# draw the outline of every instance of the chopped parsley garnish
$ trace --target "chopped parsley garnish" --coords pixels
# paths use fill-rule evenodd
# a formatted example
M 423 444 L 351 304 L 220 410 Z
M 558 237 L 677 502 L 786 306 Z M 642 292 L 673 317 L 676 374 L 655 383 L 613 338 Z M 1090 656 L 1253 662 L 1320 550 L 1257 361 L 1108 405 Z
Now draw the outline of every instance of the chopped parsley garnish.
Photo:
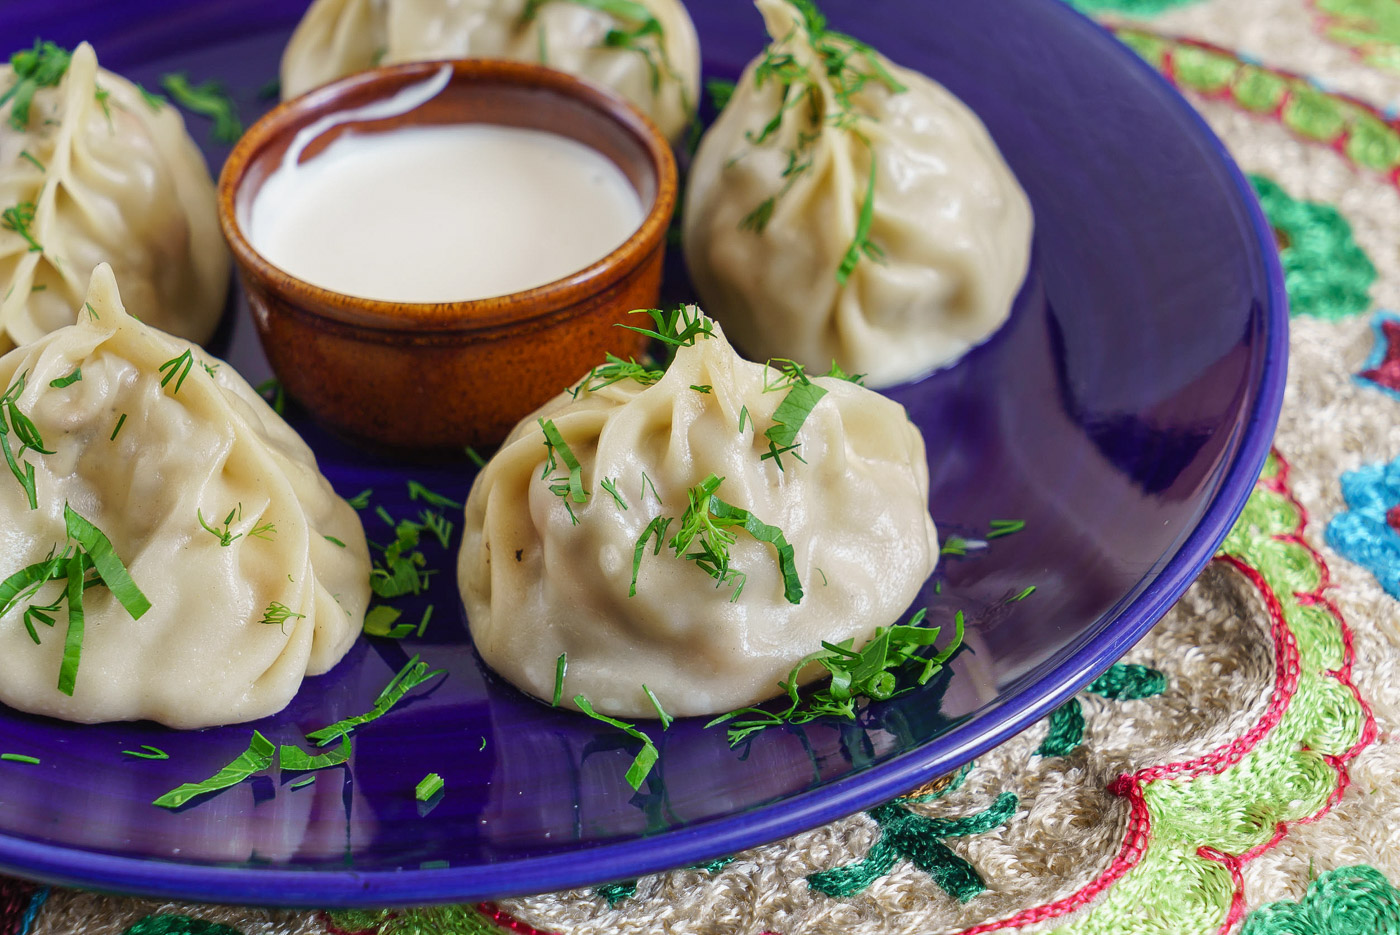
M 336 767 L 348 762 L 352 754 L 352 743 L 349 735 L 341 737 L 341 745 L 328 753 L 312 755 L 295 746 L 282 745 L 277 753 L 280 769 L 292 771 L 312 771 Z
M 347 500 L 348 504 L 355 510 L 363 510 L 367 508 L 369 504 L 369 499 L 373 494 L 373 489 L 367 489 L 362 491 L 354 497 Z
M 370 636 L 394 639 L 401 639 L 415 632 L 415 626 L 407 623 L 401 624 L 397 622 L 402 615 L 400 611 L 385 605 L 378 605 L 371 609 L 365 617 L 363 629 L 366 634 Z
M 584 695 L 578 694 L 573 699 L 576 706 L 585 714 L 594 719 L 618 728 L 631 737 L 642 742 L 643 746 L 634 759 L 626 774 L 626 781 L 634 790 L 638 789 L 659 758 L 659 753 L 650 737 L 641 731 L 636 726 L 596 712 Z
M 416 501 L 420 499 L 432 506 L 440 508 L 453 508 L 459 510 L 463 508 L 463 504 L 430 490 L 416 481 L 408 480 L 407 484 L 410 500 Z
M 434 535 L 444 549 L 449 548 L 451 536 L 455 524 L 436 511 L 425 510 L 420 513 L 420 519 L 423 529 Z
M 149 745 L 142 745 L 141 751 L 125 750 L 121 751 L 123 755 L 131 756 L 135 758 L 151 760 L 165 760 L 170 758 L 168 753 L 159 748 Z
M 875 119 L 857 108 L 855 98 L 873 82 L 896 94 L 905 91 L 871 47 L 849 36 L 829 29 L 826 20 L 810 0 L 787 0 L 801 15 L 803 23 L 787 36 L 774 37 L 753 71 L 755 86 L 762 89 L 769 81 L 777 84 L 781 101 L 777 112 L 758 133 L 748 132 L 747 139 L 754 146 L 763 146 L 782 127 L 790 113 L 799 114 L 805 126 L 797 131 L 793 148 L 786 152 L 787 162 L 781 174 L 783 184 L 776 194 L 759 203 L 740 223 L 741 229 L 763 234 L 774 213 L 777 202 L 814 166 L 815 148 L 826 128 L 844 131 L 866 146 L 871 155 L 871 171 L 857 232 L 838 269 L 837 281 L 844 285 L 862 257 L 878 259 L 884 254 L 869 239 L 875 188 L 874 154 L 870 139 L 861 128 L 862 122 Z M 807 44 L 817 59 L 818 73 L 831 85 L 830 100 L 826 99 L 817 74 L 783 46 L 798 41 L 797 30 L 805 32 Z
M 0 398 L 0 449 L 11 472 L 24 490 L 31 510 L 37 509 L 37 498 L 35 469 L 31 462 L 24 461 L 22 470 L 20 464 L 26 452 L 31 450 L 40 454 L 53 454 L 46 449 L 40 432 L 32 420 L 19 410 L 18 401 L 26 386 L 27 370 L 19 376 Z M 20 443 L 17 451 L 11 451 L 9 439 L 12 433 Z
M 558 707 L 562 699 L 564 683 L 567 670 L 567 652 L 560 654 L 556 661 L 556 666 L 555 679 L 552 703 L 552 707 Z
M 370 711 L 364 714 L 344 719 L 307 735 L 307 739 L 319 746 L 324 746 L 350 733 L 360 726 L 378 719 L 387 713 L 412 690 L 439 675 L 446 674 L 446 669 L 430 670 L 428 664 L 421 661 L 419 656 L 414 655 L 379 695 Z
M 35 94 L 40 88 L 57 86 L 67 71 L 71 60 L 71 53 L 53 43 L 36 39 L 33 48 L 14 53 L 9 59 L 15 83 L 0 96 L 0 108 L 8 101 L 14 101 L 8 123 L 14 128 L 22 132 L 27 130 L 31 117 L 31 107 Z
M 81 367 L 78 367 L 67 376 L 50 381 L 50 387 L 59 389 L 67 387 L 82 380 L 82 376 Z
M 4 753 L 0 755 L 0 761 L 22 763 L 32 765 L 41 765 L 41 759 L 29 755 L 10 753 Z
M 177 395 L 192 367 L 194 360 L 192 350 L 186 349 L 182 354 L 160 365 L 159 369 L 164 375 L 160 384 L 163 388 L 175 380 L 175 387 L 171 395 Z
M 371 544 L 382 552 L 382 557 L 372 563 L 370 584 L 375 594 L 382 598 L 389 599 L 420 593 L 427 587 L 430 577 L 437 571 L 426 569 L 427 558 L 418 548 L 425 525 L 406 519 L 395 523 L 385 510 L 381 516 L 395 528 L 395 541 L 386 546 Z
M 417 801 L 426 803 L 445 789 L 445 782 L 438 773 L 430 773 L 417 784 L 415 791 Z
M 214 120 L 211 136 L 216 142 L 235 143 L 244 131 L 238 116 L 236 106 L 220 82 L 208 81 L 193 86 L 184 72 L 165 74 L 161 80 L 161 84 L 177 103 L 194 113 Z
M 22 202 L 0 212 L 0 228 L 14 232 L 24 239 L 28 245 L 28 252 L 43 252 L 43 247 L 37 240 L 30 229 L 35 219 L 36 213 L 36 205 L 32 202 Z
M 705 726 L 727 723 L 729 744 L 735 746 L 762 730 L 781 724 L 803 724 L 822 716 L 835 716 L 854 720 L 858 699 L 887 700 L 926 684 L 947 662 L 962 643 L 965 623 L 962 611 L 955 613 L 955 636 L 945 649 L 930 656 L 920 655 L 925 648 L 933 646 L 942 629 L 921 626 L 927 611 L 919 610 L 906 625 L 879 628 L 860 651 L 853 650 L 853 638 L 837 644 L 822 642 L 823 648 L 803 658 L 791 670 L 787 681 L 778 683 L 791 700 L 786 710 L 772 712 L 757 708 L 746 708 L 718 717 Z M 799 673 L 814 663 L 830 672 L 830 682 L 804 698 L 799 695 Z M 912 680 L 914 684 L 901 687 L 901 677 Z
M 266 625 L 277 625 L 285 631 L 285 624 L 293 620 L 304 619 L 306 615 L 292 611 L 286 604 L 275 601 L 269 604 L 259 622 Z
M 273 762 L 276 746 L 259 732 L 255 730 L 247 750 L 213 776 L 201 782 L 184 784 L 156 799 L 153 804 L 160 807 L 176 809 L 201 796 L 227 789 L 240 783 L 254 775 L 270 768 Z

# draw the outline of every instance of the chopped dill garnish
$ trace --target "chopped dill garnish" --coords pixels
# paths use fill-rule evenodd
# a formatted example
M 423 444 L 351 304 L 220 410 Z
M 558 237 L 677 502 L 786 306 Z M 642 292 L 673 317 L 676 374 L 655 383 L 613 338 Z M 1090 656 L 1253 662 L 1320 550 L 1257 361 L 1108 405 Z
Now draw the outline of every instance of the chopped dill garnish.
M 633 566 L 633 572 L 629 590 L 629 597 L 635 597 L 637 592 L 636 587 L 641 564 L 648 541 L 655 536 L 655 546 L 652 555 L 659 555 L 664 542 L 664 537 L 669 526 L 674 521 L 673 517 L 656 516 L 645 528 L 639 537 L 634 547 Z
M 643 486 L 638 498 L 644 500 L 646 491 L 648 487 L 651 489 L 652 495 L 659 504 L 661 502 L 661 498 L 657 492 L 654 485 L 646 472 L 642 472 Z
M 22 470 L 20 464 L 26 452 L 31 450 L 40 454 L 53 454 L 46 449 L 40 432 L 31 419 L 18 409 L 18 400 L 26 388 L 28 371 L 21 373 L 0 398 L 0 449 L 11 472 L 24 490 L 31 510 L 37 509 L 36 470 L 31 462 L 24 461 Z M 9 444 L 9 437 L 12 433 L 19 443 L 18 451 L 12 451 Z
M 202 510 L 197 507 L 197 519 L 201 527 L 218 539 L 221 547 L 229 547 L 235 541 L 242 537 L 242 533 L 235 534 L 231 532 L 231 526 L 235 519 L 242 520 L 241 502 L 235 508 L 231 509 L 223 521 L 223 527 L 222 531 L 210 524 L 202 515 Z
M 211 378 L 216 377 L 220 366 L 220 364 L 216 363 L 212 365 L 202 360 L 200 362 L 201 366 Z
M 560 654 L 556 661 L 556 667 L 554 688 L 552 702 L 552 707 L 558 707 L 562 698 L 565 678 L 567 669 L 567 652 Z
M 487 743 L 485 736 L 482 736 L 480 740 L 479 751 L 483 751 L 486 749 Z
M 1022 520 L 990 520 L 991 531 L 987 534 L 986 539 L 990 540 L 1022 531 L 1027 524 Z
M 261 383 L 255 388 L 255 392 L 267 402 L 278 415 L 284 415 L 286 406 L 286 397 L 284 387 L 278 379 L 272 378 Z
M 22 202 L 0 212 L 0 228 L 14 232 L 24 239 L 28 245 L 28 252 L 38 252 L 42 253 L 44 249 L 34 236 L 30 228 L 35 219 L 36 207 L 33 202 Z
M 383 716 L 411 691 L 439 675 L 446 674 L 446 669 L 430 670 L 428 664 L 421 661 L 419 656 L 414 655 L 380 694 L 369 712 L 342 720 L 307 735 L 307 739 L 319 746 L 324 746 L 350 733 L 359 727 Z
M 1012 602 L 1018 602 L 1023 600 L 1032 595 L 1037 590 L 1036 586 L 1032 585 L 1027 587 L 1009 600 Z
M 724 110 L 732 98 L 737 88 L 736 82 L 729 79 L 714 78 L 706 81 L 705 88 L 712 104 L 717 112 Z
M 417 801 L 426 803 L 442 792 L 445 787 L 445 782 L 438 773 L 430 773 L 417 784 L 415 791 Z
M 786 36 L 775 36 L 754 69 L 754 84 L 760 89 L 770 82 L 777 84 L 781 102 L 777 112 L 758 133 L 748 132 L 747 139 L 754 147 L 765 145 L 792 113 L 805 122 L 797 131 L 794 147 L 786 152 L 787 162 L 781 176 L 783 184 L 776 194 L 759 203 L 741 222 L 740 228 L 762 235 L 773 216 L 776 204 L 814 165 L 814 149 L 826 127 L 847 132 L 869 149 L 872 163 L 870 183 L 865 196 L 857 232 L 837 272 L 838 282 L 844 285 L 862 257 L 877 259 L 884 254 L 869 240 L 875 188 L 874 154 L 870 139 L 862 129 L 861 122 L 875 119 L 857 109 L 855 98 L 873 82 L 898 95 L 906 90 L 883 64 L 875 50 L 850 36 L 828 29 L 826 19 L 810 0 L 787 0 L 800 15 L 803 23 Z M 825 100 L 817 74 L 783 46 L 799 41 L 798 31 L 805 33 L 806 43 L 818 59 L 818 74 L 831 85 L 830 100 Z
M 822 649 L 805 656 L 791 670 L 787 681 L 778 683 L 790 700 L 787 708 L 777 712 L 752 707 L 725 714 L 709 722 L 706 727 L 728 722 L 729 745 L 735 746 L 762 730 L 781 724 L 803 724 L 822 716 L 835 716 L 854 720 L 858 699 L 887 700 L 926 684 L 948 661 L 962 643 L 965 621 L 961 610 L 954 615 L 955 633 L 947 648 L 928 657 L 920 654 L 925 648 L 933 646 L 942 628 L 921 626 L 927 612 L 921 609 L 904 625 L 877 628 L 871 639 L 857 652 L 852 638 L 837 644 L 823 642 Z M 799 695 L 799 673 L 814 663 L 830 672 L 830 682 L 803 698 Z
M 151 760 L 165 760 L 170 758 L 168 753 L 159 748 L 149 745 L 142 744 L 142 751 L 125 750 L 121 751 L 122 754 L 136 758 Z
M 269 522 L 256 525 L 247 535 L 258 538 L 268 541 L 272 541 L 276 532 L 275 524 Z
M 138 82 L 134 84 L 147 106 L 154 112 L 158 113 L 168 101 L 161 95 L 151 91 Z
M 774 412 L 774 425 L 763 433 L 769 441 L 769 450 L 760 460 L 774 459 L 780 471 L 784 469 L 780 455 L 791 452 L 799 460 L 804 460 L 796 452 L 798 445 L 795 439 L 809 415 L 828 391 L 810 380 L 802 366 L 794 361 L 780 359 L 769 361 L 769 371 L 765 375 L 765 393 L 785 386 L 789 390 Z M 775 368 L 782 375 L 780 381 L 771 383 L 768 375 Z
M 741 408 L 740 413 L 738 430 L 740 435 L 742 435 L 745 428 L 746 422 L 751 422 L 752 420 L 746 405 Z
M 654 329 L 626 325 L 620 326 L 662 342 L 673 356 L 675 349 L 692 346 L 702 337 L 707 339 L 713 336 L 714 322 L 696 306 L 690 305 L 669 310 L 655 309 L 635 310 L 629 314 L 647 314 L 652 318 L 655 325 Z M 669 358 L 664 362 L 668 367 L 670 362 Z
M 373 489 L 365 489 L 354 497 L 346 499 L 348 503 L 354 510 L 363 510 L 367 508 L 369 504 L 369 499 L 373 494 Z
M 654 385 L 664 376 L 664 370 L 650 368 L 638 363 L 635 359 L 623 360 L 610 352 L 605 355 L 605 364 L 594 367 L 576 386 L 568 391 L 575 400 L 581 392 L 594 392 L 610 385 L 626 380 L 631 380 L 645 386 Z
M 49 386 L 58 389 L 65 388 L 73 384 L 82 380 L 82 376 L 81 367 L 79 366 L 67 376 L 50 381 Z
M 214 81 L 207 81 L 197 85 L 191 85 L 187 75 L 181 71 L 162 76 L 161 85 L 177 103 L 194 113 L 209 118 L 214 122 L 210 137 L 217 142 L 234 143 L 242 134 L 243 128 L 234 103 L 221 83 Z
M 15 83 L 0 96 L 0 108 L 9 101 L 13 101 L 9 122 L 10 126 L 22 132 L 27 130 L 31 117 L 31 107 L 35 94 L 40 88 L 57 86 L 67 71 L 71 61 L 71 53 L 53 43 L 36 39 L 33 48 L 14 53 L 9 59 Z
M 285 624 L 290 621 L 298 619 L 304 619 L 306 615 L 292 611 L 286 604 L 275 601 L 269 604 L 259 622 L 263 624 L 280 626 L 285 633 Z
M 612 497 L 620 508 L 625 511 L 629 509 L 628 505 L 616 487 L 616 482 L 608 478 L 603 478 L 600 482 L 600 486 Z
M 417 627 L 416 634 L 417 638 L 423 638 L 434 611 L 434 605 L 429 604 L 425 610 Z
M 947 538 L 940 549 L 940 555 L 958 557 L 966 556 L 968 552 L 968 544 L 967 540 L 961 537 L 952 536 Z
M 84 308 L 88 313 L 90 317 L 90 320 L 99 320 L 100 316 L 90 302 L 84 302 Z
M 823 586 L 829 586 L 828 580 L 821 568 L 819 567 L 815 569 L 821 577 L 822 579 Z
M 545 437 L 547 460 L 541 479 L 549 479 L 551 492 L 563 499 L 573 524 L 577 526 L 578 520 L 570 504 L 585 504 L 591 495 L 583 486 L 581 465 L 553 421 L 540 418 L 538 422 Z M 570 473 L 566 479 L 557 478 L 550 479 L 549 476 L 557 467 L 556 454 Z
M 41 759 L 29 755 L 10 753 L 4 753 L 0 755 L 0 761 L 20 763 L 32 765 L 41 765 Z
M 194 360 L 192 350 L 187 348 L 182 354 L 160 365 L 159 369 L 164 375 L 160 384 L 163 388 L 175 380 L 175 386 L 172 395 L 177 395 L 193 365 Z
M 109 101 L 110 97 L 110 91 L 98 85 L 95 89 L 94 97 L 98 104 L 101 108 L 108 123 L 111 128 L 111 113 Z
M 444 549 L 449 548 L 451 536 L 455 524 L 436 511 L 424 510 L 420 514 L 422 528 L 432 534 L 439 542 Z
M 395 524 L 386 514 L 385 519 L 393 525 L 395 530 L 395 541 L 386 546 L 376 546 L 383 553 L 381 558 L 373 562 L 371 572 L 371 588 L 378 597 L 389 599 L 420 593 L 427 587 L 430 577 L 435 571 L 425 570 L 427 559 L 418 548 L 424 526 L 411 520 L 404 520 Z
M 466 455 L 478 469 L 485 468 L 487 461 L 471 446 L 467 446 L 464 450 Z
M 650 772 L 659 758 L 659 753 L 650 737 L 641 731 L 636 726 L 596 712 L 583 694 L 574 696 L 574 704 L 587 716 L 622 730 L 627 735 L 642 742 L 643 746 L 634 759 L 626 774 L 626 781 L 636 791 Z
M 27 150 L 20 151 L 20 158 L 24 159 L 34 165 L 41 173 L 46 172 L 46 167 L 41 161 Z
M 663 730 L 667 730 L 673 721 L 673 718 L 665 711 L 656 695 L 647 685 L 643 684 L 642 689 L 655 709 L 661 722 Z
M 323 534 L 324 539 L 337 547 L 342 549 L 346 548 L 346 544 L 341 540 L 332 536 Z
M 175 809 L 198 797 L 232 787 L 256 774 L 271 769 L 277 747 L 259 732 L 255 730 L 247 750 L 208 779 L 201 782 L 184 784 L 156 799 L 153 804 L 159 807 Z
M 407 484 L 410 500 L 415 501 L 422 500 L 432 506 L 440 508 L 450 507 L 459 510 L 463 508 L 463 504 L 430 490 L 416 481 L 408 480 Z
M 701 394 L 711 394 L 713 389 L 712 385 L 691 385 L 689 388 Z
M 123 413 L 120 416 L 110 437 L 109 441 L 114 441 L 121 430 L 127 418 L 127 414 Z
M 726 503 L 715 494 L 724 479 L 712 474 L 698 485 L 687 492 L 689 506 L 681 518 L 678 529 L 669 544 L 677 556 L 693 562 L 717 581 L 717 585 L 728 584 L 735 587 L 734 601 L 741 596 L 746 579 L 744 574 L 729 567 L 729 547 L 738 539 L 734 529 L 741 528 L 757 540 L 771 544 L 776 549 L 780 571 L 784 580 L 784 597 L 789 603 L 799 604 L 804 594 L 796 569 L 794 550 L 779 529 L 764 523 L 748 511 Z M 698 551 L 688 551 L 698 540 Z

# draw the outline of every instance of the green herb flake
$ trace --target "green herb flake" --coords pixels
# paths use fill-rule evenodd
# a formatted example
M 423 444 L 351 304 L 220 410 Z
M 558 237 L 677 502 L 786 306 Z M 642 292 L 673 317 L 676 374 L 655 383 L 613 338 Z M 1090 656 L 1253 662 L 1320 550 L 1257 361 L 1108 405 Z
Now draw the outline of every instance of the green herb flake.
M 184 784 L 156 799 L 153 804 L 159 807 L 176 809 L 199 797 L 233 787 L 254 775 L 272 768 L 276 746 L 259 732 L 255 730 L 247 750 L 210 778 L 201 782 Z
M 464 450 L 467 456 L 478 469 L 486 468 L 486 459 L 471 446 L 467 446 Z
M 940 555 L 945 556 L 959 557 L 966 556 L 968 552 L 968 544 L 967 540 L 961 537 L 952 536 L 947 538 L 940 549 Z
M 640 568 L 645 552 L 648 541 L 654 537 L 655 543 L 653 555 L 659 555 L 664 542 L 664 537 L 670 524 L 674 521 L 674 517 L 664 517 L 658 516 L 651 521 L 639 537 L 634 547 L 633 564 L 633 571 L 629 591 L 629 597 L 635 597 L 637 592 L 637 582 Z
M 665 711 L 655 693 L 647 686 L 643 683 L 642 688 L 644 692 L 656 711 L 661 722 L 663 730 L 667 730 L 674 719 Z
M 45 449 L 43 440 L 37 427 L 18 407 L 18 401 L 27 384 L 27 371 L 21 374 L 0 397 L 0 449 L 11 472 L 24 490 L 31 510 L 37 509 L 36 475 L 33 464 L 27 461 L 23 462 L 23 470 L 20 461 L 28 449 L 45 455 L 54 453 Z M 19 442 L 18 452 L 12 451 L 9 444 L 9 437 L 12 433 Z
M 545 437 L 547 460 L 541 479 L 550 479 L 550 491 L 564 500 L 572 522 L 577 526 L 578 520 L 570 504 L 585 504 L 591 495 L 583 486 L 581 465 L 553 421 L 540 418 L 538 422 Z M 556 454 L 569 473 L 567 478 L 549 478 L 550 473 L 557 468 Z
M 330 543 L 339 548 L 344 549 L 348 546 L 341 540 L 332 536 L 323 534 L 323 538 Z
M 149 745 L 142 745 L 141 751 L 126 750 L 120 751 L 124 755 L 135 758 L 150 760 L 166 760 L 170 758 L 168 753 L 159 748 Z
M 451 508 L 461 510 L 464 504 L 430 490 L 416 481 L 408 480 L 407 484 L 410 500 L 416 501 L 420 499 L 432 506 L 440 508 Z
M 384 605 L 379 605 L 370 609 L 365 618 L 363 630 L 366 634 L 373 637 L 400 639 L 414 632 L 414 627 L 410 624 L 398 624 L 401 614 L 400 610 Z
M 485 750 L 487 746 L 487 739 L 483 735 L 480 740 L 479 752 Z
M 659 753 L 650 737 L 641 731 L 636 726 L 596 712 L 583 694 L 574 696 L 574 704 L 587 716 L 617 728 L 629 736 L 642 742 L 642 748 L 636 755 L 626 774 L 626 780 L 631 788 L 637 791 L 660 757 Z
M 289 791 L 294 791 L 312 785 L 317 781 L 315 775 L 309 775 L 293 783 L 288 786 Z
M 36 39 L 33 48 L 14 53 L 9 59 L 15 83 L 0 96 L 0 108 L 9 101 L 13 102 L 9 120 L 10 127 L 22 132 L 26 131 L 31 119 L 31 108 L 34 96 L 40 88 L 57 86 L 67 71 L 71 60 L 71 53 L 53 43 Z
M 600 481 L 600 485 L 614 500 L 620 508 L 625 511 L 629 509 L 628 505 L 618 490 L 615 481 L 611 479 L 605 478 Z
M 990 531 L 985 538 L 990 540 L 1020 532 L 1025 528 L 1026 524 L 1024 520 L 991 520 L 990 525 Z
M 1035 585 L 1030 585 L 1009 600 L 1012 602 L 1019 602 L 1029 597 L 1038 589 Z
M 235 508 L 229 511 L 228 515 L 224 518 L 222 530 L 211 524 L 202 516 L 202 510 L 197 507 L 197 521 L 202 528 L 218 539 L 221 547 L 230 547 L 233 542 L 243 537 L 242 533 L 235 534 L 231 532 L 231 525 L 236 519 L 242 521 L 241 502 Z
M 208 81 L 193 86 L 184 72 L 165 74 L 161 80 L 162 87 L 179 104 L 191 112 L 213 120 L 212 139 L 221 143 L 234 143 L 242 135 L 243 129 L 236 106 L 220 82 Z
M 42 173 L 46 173 L 46 167 L 40 160 L 27 150 L 20 151 L 20 158 L 24 159 L 32 164 Z
M 177 395 L 192 368 L 194 360 L 192 350 L 186 349 L 182 354 L 160 365 L 158 369 L 164 375 L 160 384 L 163 388 L 175 380 L 175 387 L 171 395 Z
M 284 415 L 286 407 L 286 397 L 285 390 L 281 382 L 274 377 L 261 383 L 255 388 L 255 392 L 268 403 L 273 410 L 279 415 Z
M 99 320 L 100 316 L 90 302 L 84 302 L 84 309 L 89 314 L 90 320 Z
M 280 77 L 274 77 L 260 86 L 257 92 L 257 98 L 260 100 L 273 100 L 281 96 L 281 82 Z
M 955 634 L 945 649 L 924 656 L 926 649 L 934 646 L 941 629 L 922 626 L 927 611 L 921 609 L 904 625 L 877 628 L 871 639 L 857 652 L 850 638 L 838 644 L 824 642 L 821 649 L 801 659 L 791 670 L 787 681 L 778 683 L 789 699 L 788 708 L 775 712 L 750 707 L 714 718 L 706 727 L 728 723 L 728 740 L 733 747 L 769 727 L 785 724 L 804 724 L 822 716 L 856 719 L 858 699 L 887 700 L 924 685 L 945 666 L 962 643 L 965 627 L 964 615 L 960 610 L 954 615 Z M 799 692 L 798 676 L 804 669 L 815 663 L 830 672 L 829 683 L 803 697 Z
M 37 240 L 31 230 L 31 226 L 35 220 L 37 208 L 33 202 L 22 202 L 0 212 L 0 228 L 11 231 L 19 235 L 28 245 L 28 252 L 35 252 L 42 253 L 44 248 Z
M 80 545 L 102 581 L 121 605 L 134 620 L 139 620 L 151 607 L 150 602 L 134 582 L 125 566 L 117 555 L 108 537 L 65 503 L 64 512 L 67 534 Z
M 109 441 L 115 441 L 123 426 L 127 418 L 127 414 L 123 413 L 120 416 L 110 437 Z
M 340 746 L 329 752 L 317 755 L 311 755 L 295 746 L 283 745 L 279 747 L 278 758 L 280 768 L 289 771 L 313 771 L 336 767 L 348 762 L 352 754 L 352 744 L 350 736 L 342 736 Z
M 39 758 L 22 754 L 8 753 L 4 753 L 0 755 L 0 761 L 22 763 L 32 765 L 41 765 L 41 761 Z
M 552 703 L 552 707 L 558 707 L 562 699 L 564 684 L 567 668 L 567 652 L 560 654 L 556 661 L 556 666 L 555 679 Z
M 159 113 L 168 102 L 162 95 L 151 91 L 138 82 L 135 86 L 142 97 L 146 105 L 154 112 Z
M 354 497 L 347 500 L 348 504 L 357 511 L 366 509 L 369 504 L 369 500 L 373 493 L 373 489 L 367 489 L 362 491 Z
M 434 605 L 429 604 L 425 610 L 416 629 L 416 636 L 421 639 L 424 635 L 434 612 Z
M 854 238 L 843 258 L 836 274 L 838 285 L 845 286 L 862 258 L 867 258 L 877 262 L 883 261 L 884 251 L 870 240 L 873 218 L 876 183 L 876 161 L 872 152 L 868 186 L 863 202 Z
M 733 80 L 716 78 L 707 80 L 705 84 L 706 91 L 716 112 L 723 111 L 732 98 L 737 88 L 737 84 Z
M 703 395 L 707 395 L 712 393 L 713 389 L 712 385 L 691 385 L 689 388 Z
M 446 669 L 430 670 L 428 664 L 421 661 L 419 656 L 414 655 L 381 693 L 369 712 L 342 720 L 330 726 L 308 734 L 307 738 L 318 746 L 324 746 L 385 715 L 411 691 L 437 676 L 446 674 Z
M 60 389 L 67 387 L 82 380 L 82 376 L 81 367 L 79 367 L 66 376 L 50 381 L 50 387 Z
M 57 687 L 60 692 L 70 697 L 74 694 L 85 632 L 85 611 L 83 601 L 86 567 L 85 556 L 74 554 L 67 563 L 66 599 L 68 604 L 68 621 Z
M 287 605 L 274 601 L 266 608 L 260 621 L 261 624 L 279 626 L 285 633 L 285 624 L 293 620 L 304 619 L 305 615 L 291 610 Z
M 427 802 L 444 790 L 446 784 L 438 773 L 430 773 L 417 784 L 415 791 L 415 798 L 420 802 Z

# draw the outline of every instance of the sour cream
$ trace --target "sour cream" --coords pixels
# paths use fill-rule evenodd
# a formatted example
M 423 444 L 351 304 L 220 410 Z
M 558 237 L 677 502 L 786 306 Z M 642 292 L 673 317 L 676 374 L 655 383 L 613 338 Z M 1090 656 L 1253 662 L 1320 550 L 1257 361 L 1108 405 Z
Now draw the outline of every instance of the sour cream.
M 620 169 L 601 153 L 574 140 L 550 132 L 493 125 L 404 127 L 376 134 L 345 133 L 315 157 L 298 165 L 290 159 L 269 177 L 255 197 L 244 228 L 252 245 L 262 256 L 288 274 L 328 290 L 369 299 L 422 303 L 456 302 L 510 294 L 567 277 L 610 254 L 638 229 L 646 213 L 642 201 Z

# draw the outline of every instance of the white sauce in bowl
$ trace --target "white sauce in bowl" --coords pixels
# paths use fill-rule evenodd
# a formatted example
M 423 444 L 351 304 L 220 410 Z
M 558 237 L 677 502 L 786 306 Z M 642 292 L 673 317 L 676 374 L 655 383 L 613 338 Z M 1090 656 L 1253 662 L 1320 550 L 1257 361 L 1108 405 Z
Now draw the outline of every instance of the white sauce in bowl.
M 402 128 L 375 134 L 345 133 L 314 158 L 298 165 L 290 160 L 269 177 L 256 195 L 244 227 L 251 244 L 268 261 L 294 277 L 334 292 L 384 301 L 426 303 L 465 301 L 510 294 L 562 279 L 598 261 L 624 243 L 640 226 L 646 210 L 622 171 L 606 156 L 576 141 L 545 131 L 481 124 Z

